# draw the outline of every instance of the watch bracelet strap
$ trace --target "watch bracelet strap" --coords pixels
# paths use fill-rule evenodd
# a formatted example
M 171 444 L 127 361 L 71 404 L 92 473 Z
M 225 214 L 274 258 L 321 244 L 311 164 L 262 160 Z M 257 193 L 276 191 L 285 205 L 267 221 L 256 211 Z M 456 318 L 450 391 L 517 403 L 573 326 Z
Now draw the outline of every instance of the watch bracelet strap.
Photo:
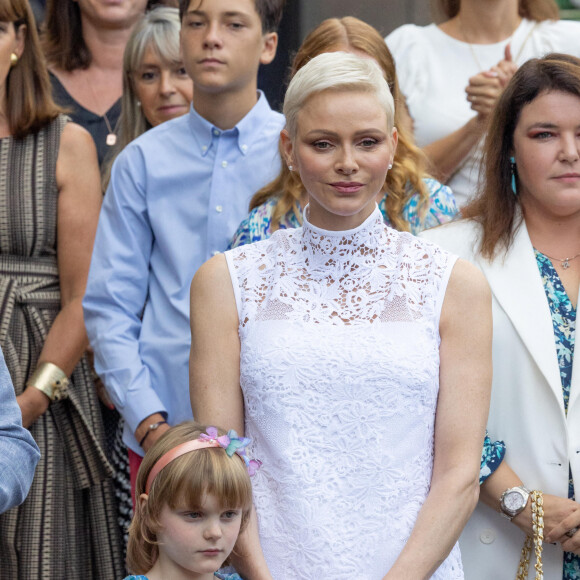
M 140 448 L 143 444 L 147 438 L 150 433 L 155 430 L 160 426 L 164 424 L 168 424 L 169 423 L 165 420 L 161 420 L 161 421 L 156 422 L 149 425 L 145 434 L 139 443 Z
M 55 401 L 67 398 L 68 396 L 67 390 L 69 386 L 70 382 L 64 371 L 54 364 L 49 362 L 44 362 L 39 364 L 27 382 L 27 386 L 31 386 L 43 392 L 51 401 Z

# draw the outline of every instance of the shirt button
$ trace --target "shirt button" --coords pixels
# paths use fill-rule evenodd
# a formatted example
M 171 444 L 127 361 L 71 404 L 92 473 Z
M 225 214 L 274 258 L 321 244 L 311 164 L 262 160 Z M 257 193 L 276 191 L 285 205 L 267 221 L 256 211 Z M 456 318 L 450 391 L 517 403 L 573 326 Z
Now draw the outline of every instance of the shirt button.
M 213 251 L 212 253 L 212 256 L 216 256 L 220 254 L 222 252 L 215 250 L 217 251 Z
M 220 132 L 216 129 L 213 130 L 213 135 L 215 136 L 219 136 L 220 134 Z
M 222 167 L 225 168 L 228 166 L 228 162 L 226 161 L 222 161 Z
M 490 544 L 494 542 L 495 538 L 495 534 L 493 530 L 489 529 L 484 529 L 480 535 L 480 541 L 484 544 Z
M 202 151 L 206 152 L 205 151 L 207 150 L 207 146 L 203 145 L 205 146 L 202 146 Z
M 221 213 L 223 210 L 223 206 L 219 205 L 218 204 L 215 208 L 216 212 Z
M 244 152 L 247 151 L 248 147 L 248 146 L 244 144 L 244 145 L 241 146 L 241 147 Z

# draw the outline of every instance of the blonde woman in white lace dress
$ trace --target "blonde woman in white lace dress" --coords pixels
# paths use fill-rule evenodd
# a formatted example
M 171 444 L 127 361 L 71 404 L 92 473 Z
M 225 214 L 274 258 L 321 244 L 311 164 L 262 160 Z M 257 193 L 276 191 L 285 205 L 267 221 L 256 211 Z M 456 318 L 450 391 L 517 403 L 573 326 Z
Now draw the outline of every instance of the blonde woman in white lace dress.
M 282 133 L 286 163 L 299 174 L 310 196 L 302 228 L 277 231 L 270 239 L 234 249 L 209 261 L 198 271 L 192 285 L 191 395 L 196 419 L 236 430 L 254 438 L 253 453 L 264 461 L 253 482 L 257 515 L 237 551 L 236 567 L 243 576 L 256 580 L 340 579 L 386 580 L 434 578 L 448 580 L 464 578 L 456 541 L 477 500 L 481 451 L 488 408 L 491 373 L 491 314 L 489 289 L 477 269 L 429 243 L 385 226 L 376 203 L 396 148 L 397 134 L 393 126 L 393 99 L 376 62 L 341 52 L 321 54 L 297 73 L 289 87 L 284 107 L 288 125 Z

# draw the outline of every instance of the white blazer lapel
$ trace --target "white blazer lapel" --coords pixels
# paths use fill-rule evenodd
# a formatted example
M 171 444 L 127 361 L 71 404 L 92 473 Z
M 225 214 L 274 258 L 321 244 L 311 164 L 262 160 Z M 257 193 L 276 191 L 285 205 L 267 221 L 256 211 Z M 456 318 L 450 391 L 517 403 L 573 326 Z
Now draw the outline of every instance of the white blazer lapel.
M 485 274 L 496 299 L 512 322 L 520 337 L 552 389 L 563 411 L 563 397 L 551 314 L 532 246 L 525 223 L 522 223 L 515 235 L 513 243 L 504 260 L 500 256 L 491 263 L 481 258 L 479 264 Z

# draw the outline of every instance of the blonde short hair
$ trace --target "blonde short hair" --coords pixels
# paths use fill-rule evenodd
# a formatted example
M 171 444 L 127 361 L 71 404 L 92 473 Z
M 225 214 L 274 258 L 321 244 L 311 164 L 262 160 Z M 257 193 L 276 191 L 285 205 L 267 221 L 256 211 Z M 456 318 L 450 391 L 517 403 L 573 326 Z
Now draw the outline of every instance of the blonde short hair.
M 283 111 L 286 118 L 286 126 L 291 138 L 295 135 L 298 114 L 308 99 L 315 94 L 328 90 L 339 91 L 360 91 L 374 93 L 387 114 L 387 121 L 389 130 L 393 128 L 395 107 L 393 98 L 383 72 L 378 64 L 372 59 L 357 56 L 351 53 L 341 52 L 320 53 L 297 72 L 291 81 L 286 93 Z

